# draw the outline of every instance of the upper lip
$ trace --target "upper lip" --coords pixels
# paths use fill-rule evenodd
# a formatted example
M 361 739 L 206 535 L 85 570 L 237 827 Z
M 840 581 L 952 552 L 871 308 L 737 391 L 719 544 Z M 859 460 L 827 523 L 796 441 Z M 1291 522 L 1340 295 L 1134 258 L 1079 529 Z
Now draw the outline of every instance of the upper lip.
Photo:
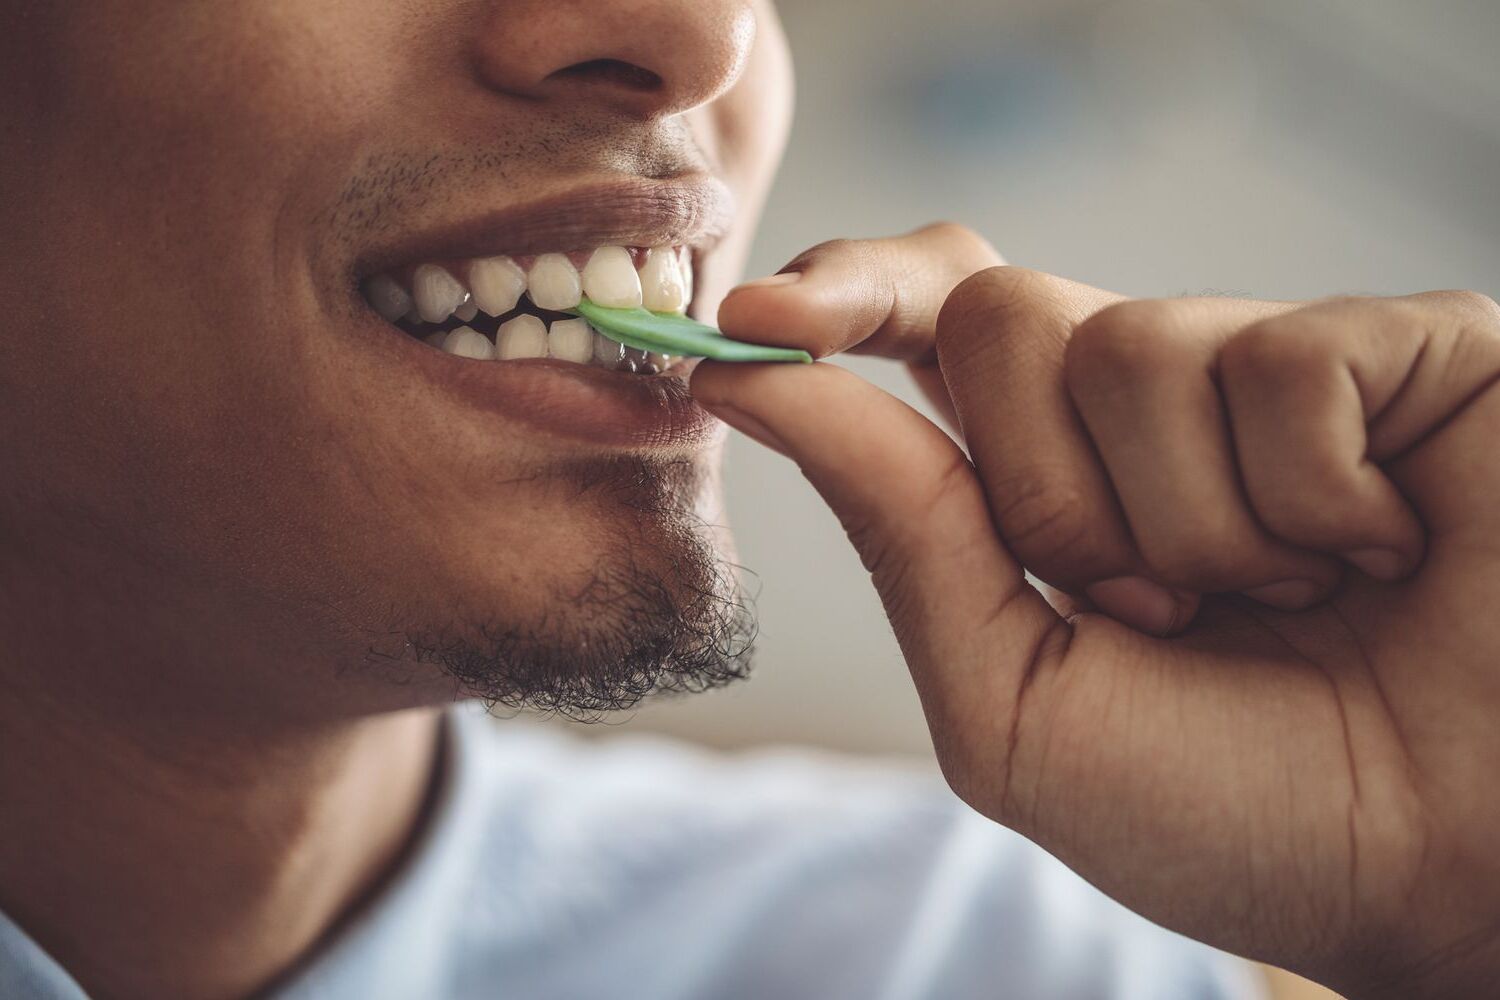
M 579 250 L 608 245 L 639 246 L 688 246 L 703 252 L 723 235 L 733 214 L 733 197 L 725 184 L 712 176 L 697 174 L 669 179 L 621 178 L 586 184 L 524 202 L 407 233 L 388 245 L 370 248 L 355 261 L 358 278 L 417 262 L 492 256 L 499 254 L 521 255 Z

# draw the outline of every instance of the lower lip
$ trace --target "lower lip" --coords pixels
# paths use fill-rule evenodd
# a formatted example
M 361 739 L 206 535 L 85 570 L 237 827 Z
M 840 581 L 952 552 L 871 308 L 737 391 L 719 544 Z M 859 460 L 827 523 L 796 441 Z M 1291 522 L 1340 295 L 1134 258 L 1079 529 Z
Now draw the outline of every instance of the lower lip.
M 381 350 L 389 350 L 393 360 L 432 384 L 437 391 L 455 396 L 476 409 L 489 412 L 549 434 L 585 443 L 629 450 L 698 450 L 717 438 L 721 425 L 692 398 L 685 378 L 694 361 L 678 362 L 675 375 L 637 375 L 551 359 L 532 359 L 490 362 L 462 358 L 433 348 L 370 314 L 366 336 L 372 336 Z

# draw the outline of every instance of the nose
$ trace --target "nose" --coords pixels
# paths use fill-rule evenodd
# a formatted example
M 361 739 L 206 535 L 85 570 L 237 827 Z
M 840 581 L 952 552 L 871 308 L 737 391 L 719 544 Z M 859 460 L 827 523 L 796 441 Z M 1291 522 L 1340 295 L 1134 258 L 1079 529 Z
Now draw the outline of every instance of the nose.
M 621 114 L 646 120 L 681 113 L 713 100 L 733 84 L 745 67 L 755 35 L 755 16 L 749 0 L 499 0 L 488 7 L 486 29 L 478 36 L 480 73 L 486 85 L 498 91 L 533 100 L 604 105 Z

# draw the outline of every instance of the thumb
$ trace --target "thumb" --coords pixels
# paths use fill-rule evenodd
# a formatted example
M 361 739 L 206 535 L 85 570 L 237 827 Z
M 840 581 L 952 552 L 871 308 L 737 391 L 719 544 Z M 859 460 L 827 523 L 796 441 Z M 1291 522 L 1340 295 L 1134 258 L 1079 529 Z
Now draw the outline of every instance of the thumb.
M 1002 748 L 1020 691 L 1033 663 L 1049 648 L 1049 635 L 1061 639 L 1067 626 L 1030 584 L 993 529 L 984 491 L 967 457 L 945 433 L 908 405 L 843 369 L 824 363 L 806 366 L 703 363 L 692 376 L 692 391 L 701 405 L 749 436 L 792 459 L 839 518 L 872 577 L 916 683 L 941 760 L 963 759 L 955 740 Z

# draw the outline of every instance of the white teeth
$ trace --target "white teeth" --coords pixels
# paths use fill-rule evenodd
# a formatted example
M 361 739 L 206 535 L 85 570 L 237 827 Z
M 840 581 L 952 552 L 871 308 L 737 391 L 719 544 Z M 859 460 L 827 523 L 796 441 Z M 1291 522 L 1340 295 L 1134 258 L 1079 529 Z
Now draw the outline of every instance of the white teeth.
M 595 331 L 584 319 L 559 320 L 547 326 L 538 316 L 522 314 L 500 325 L 494 342 L 472 327 L 461 326 L 449 332 L 438 331 L 420 337 L 424 342 L 454 356 L 477 361 L 505 361 L 547 357 L 580 365 L 592 364 L 609 370 L 641 374 L 656 374 L 667 371 L 679 358 L 673 356 L 627 348 Z
M 498 359 L 505 360 L 532 358 L 545 358 L 548 353 L 548 330 L 541 319 L 531 315 L 520 315 L 500 326 L 497 332 Z
M 623 346 L 599 333 L 595 332 L 593 336 L 592 353 L 594 361 L 601 365 L 612 368 L 616 366 L 622 358 Z
M 593 342 L 594 332 L 587 322 L 581 318 L 576 319 L 553 321 L 548 332 L 548 355 L 554 358 L 581 364 L 588 363 L 593 355 Z
M 683 279 L 684 291 L 684 308 L 692 302 L 694 287 L 694 273 L 690 248 L 683 247 L 676 253 L 679 257 L 679 269 Z
M 685 309 L 688 301 L 686 285 L 677 253 L 671 248 L 652 248 L 648 252 L 645 262 L 639 273 L 644 308 L 653 311 L 679 313 Z
M 606 246 L 595 250 L 582 273 L 582 291 L 593 302 L 602 306 L 617 308 L 636 308 L 642 305 L 642 281 L 627 250 L 620 246 Z
M 379 315 L 388 322 L 395 322 L 413 308 L 413 298 L 394 279 L 382 273 L 372 278 L 366 283 L 364 291 L 367 299 Z
M 469 327 L 463 326 L 448 333 L 442 343 L 442 349 L 448 353 L 476 360 L 493 360 L 495 356 L 495 347 L 484 335 Z
M 488 315 L 497 317 L 514 309 L 527 286 L 527 275 L 511 258 L 502 256 L 477 260 L 471 264 L 469 275 L 470 284 L 476 305 Z
M 450 272 L 438 265 L 424 264 L 415 269 L 413 280 L 413 292 L 419 314 L 423 320 L 429 323 L 442 322 L 468 299 L 468 291 Z
M 413 269 L 409 288 L 388 274 L 377 274 L 363 281 L 362 290 L 371 307 L 388 322 L 403 324 L 427 344 L 459 357 L 475 360 L 513 360 L 548 357 L 577 364 L 590 364 L 616 371 L 650 374 L 668 370 L 679 358 L 665 354 L 629 349 L 595 331 L 584 319 L 561 319 L 549 324 L 528 307 L 518 311 L 524 293 L 539 312 L 574 311 L 583 296 L 610 308 L 646 308 L 656 312 L 682 313 L 691 300 L 693 277 L 690 253 L 684 248 L 666 246 L 646 249 L 637 269 L 632 250 L 621 245 L 595 248 L 581 272 L 564 253 L 539 254 L 527 273 L 510 256 L 479 257 L 453 270 L 438 264 L 422 264 Z M 483 313 L 495 318 L 514 312 L 519 313 L 497 329 L 493 340 L 469 325 Z M 431 330 L 431 325 L 449 326 L 451 316 L 461 325 L 451 331 Z
M 533 304 L 539 308 L 550 310 L 564 310 L 574 308 L 580 303 L 582 288 L 579 272 L 563 254 L 550 253 L 540 255 L 534 263 L 527 280 L 527 289 Z

